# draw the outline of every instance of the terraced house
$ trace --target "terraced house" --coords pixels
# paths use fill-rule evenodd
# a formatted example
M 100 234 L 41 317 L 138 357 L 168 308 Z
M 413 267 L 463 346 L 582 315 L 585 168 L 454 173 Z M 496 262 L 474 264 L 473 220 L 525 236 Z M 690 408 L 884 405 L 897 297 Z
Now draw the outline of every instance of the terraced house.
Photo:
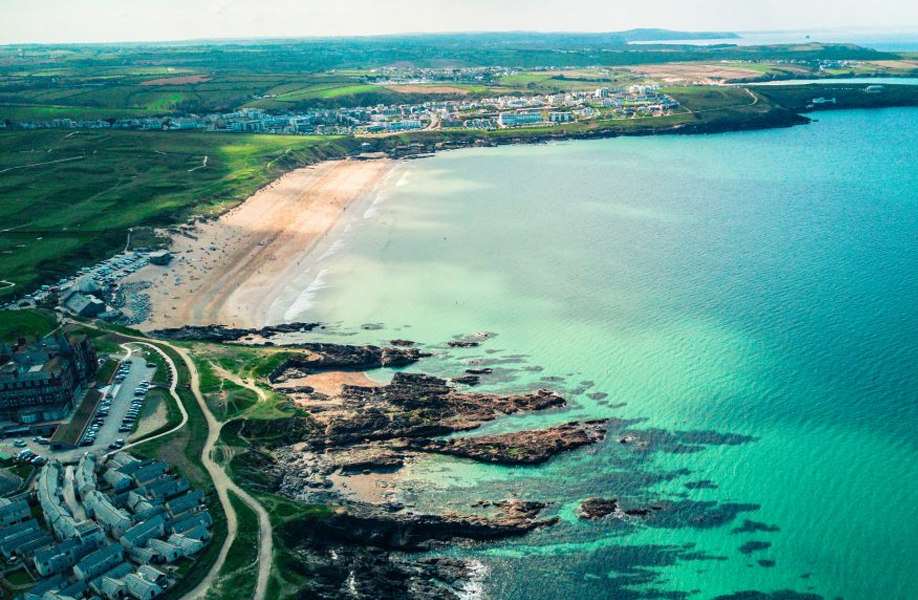
M 0 506 L 7 508 L 8 518 L 0 525 L 0 551 L 9 564 L 23 564 L 42 578 L 34 587 L 19 596 L 19 600 L 152 600 L 174 584 L 179 576 L 170 564 L 181 559 L 193 559 L 210 540 L 212 523 L 202 490 L 189 490 L 189 484 L 183 477 L 170 473 L 166 464 L 151 459 L 143 460 L 119 451 L 104 462 L 90 455 L 85 455 L 74 469 L 66 469 L 56 460 L 43 467 L 36 481 L 36 495 L 47 531 L 31 515 L 25 499 Z M 64 494 L 64 489 L 72 485 L 80 496 Z M 109 477 L 112 472 L 124 478 Z

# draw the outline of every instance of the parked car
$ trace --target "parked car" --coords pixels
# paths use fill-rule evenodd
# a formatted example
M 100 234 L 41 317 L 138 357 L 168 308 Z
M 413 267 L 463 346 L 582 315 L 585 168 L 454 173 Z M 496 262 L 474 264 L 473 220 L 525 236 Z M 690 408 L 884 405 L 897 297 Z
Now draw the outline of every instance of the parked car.
M 26 442 L 20 439 L 18 439 L 13 442 L 13 446 L 21 448 L 26 446 Z

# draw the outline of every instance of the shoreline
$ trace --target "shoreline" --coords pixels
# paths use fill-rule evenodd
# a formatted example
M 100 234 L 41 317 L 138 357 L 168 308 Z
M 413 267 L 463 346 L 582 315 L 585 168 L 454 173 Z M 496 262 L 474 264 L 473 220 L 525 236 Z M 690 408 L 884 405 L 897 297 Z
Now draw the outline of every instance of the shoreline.
M 144 292 L 150 296 L 153 308 L 148 318 L 135 326 L 142 331 L 196 325 L 222 324 L 234 327 L 262 327 L 296 320 L 300 317 L 289 313 L 301 302 L 300 311 L 308 308 L 311 293 L 321 285 L 323 273 L 318 267 L 320 259 L 335 248 L 354 221 L 371 208 L 381 187 L 404 160 L 430 157 L 445 151 L 477 147 L 489 147 L 655 135 L 695 135 L 781 128 L 810 123 L 815 112 L 804 113 L 784 109 L 759 113 L 758 117 L 740 123 L 729 119 L 678 125 L 662 129 L 619 131 L 611 128 L 575 132 L 508 130 L 505 135 L 489 137 L 450 135 L 445 140 L 439 132 L 422 133 L 411 139 L 412 144 L 389 146 L 374 159 L 338 158 L 294 169 L 265 186 L 214 220 L 172 226 L 170 249 L 176 257 L 168 267 L 151 266 L 125 279 L 125 283 L 150 283 Z M 850 107 L 860 111 L 868 107 Z M 849 107 L 833 106 L 835 110 Z
M 151 297 L 152 311 L 149 317 L 136 327 L 142 330 L 218 323 L 241 327 L 268 325 L 276 300 L 289 295 L 290 284 L 302 275 L 301 270 L 334 234 L 346 219 L 348 209 L 372 200 L 378 189 L 397 165 L 397 161 L 383 158 L 369 161 L 330 160 L 291 171 L 256 192 L 217 219 L 178 227 L 169 246 L 174 258 L 168 267 L 149 266 L 126 279 L 126 283 L 148 282 L 150 286 L 144 292 Z

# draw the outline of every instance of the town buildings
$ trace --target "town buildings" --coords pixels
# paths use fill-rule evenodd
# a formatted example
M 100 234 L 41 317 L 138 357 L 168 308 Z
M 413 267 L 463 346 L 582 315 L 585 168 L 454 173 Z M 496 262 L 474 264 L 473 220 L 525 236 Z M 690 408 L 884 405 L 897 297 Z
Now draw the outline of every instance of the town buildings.
M 61 419 L 67 415 L 75 397 L 89 382 L 98 369 L 98 361 L 96 352 L 87 336 L 56 334 L 32 343 L 20 338 L 12 347 L 6 343 L 0 344 L 0 419 L 26 424 Z
M 19 596 L 17 600 L 50 600 L 96 598 L 103 600 L 152 600 L 175 583 L 175 575 L 160 569 L 162 565 L 196 556 L 211 538 L 212 521 L 205 505 L 204 493 L 199 490 L 189 491 L 188 480 L 170 473 L 165 464 L 151 459 L 141 460 L 119 451 L 100 466 L 98 459 L 87 454 L 74 469 L 66 470 L 55 460 L 43 467 L 36 481 L 36 496 L 47 530 L 32 516 L 27 499 L 0 501 L 0 552 L 10 568 L 25 567 L 42 578 L 32 589 Z M 112 471 L 124 475 L 131 483 L 127 489 L 117 490 L 106 483 Z M 64 493 L 70 485 L 79 493 L 78 498 Z

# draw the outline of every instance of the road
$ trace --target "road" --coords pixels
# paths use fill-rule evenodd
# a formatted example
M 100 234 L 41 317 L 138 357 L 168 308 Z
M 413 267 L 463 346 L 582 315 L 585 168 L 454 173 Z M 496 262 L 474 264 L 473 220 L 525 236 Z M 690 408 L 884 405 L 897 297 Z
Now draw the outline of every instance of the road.
M 168 347 L 182 358 L 189 372 L 191 390 L 206 420 L 208 433 L 202 452 L 201 461 L 213 481 L 220 502 L 226 516 L 227 534 L 217 559 L 203 580 L 181 600 L 196 600 L 205 596 L 221 571 L 238 531 L 237 515 L 229 499 L 228 491 L 232 491 L 257 514 L 259 522 L 259 543 L 258 572 L 253 600 L 265 600 L 273 559 L 273 541 L 270 517 L 261 504 L 229 478 L 223 470 L 213 459 L 213 451 L 218 441 L 222 425 L 212 414 L 201 392 L 199 373 L 187 350 L 162 341 L 154 344 L 132 336 L 121 334 L 125 337 L 132 339 L 131 343 L 148 347 L 161 354 L 172 373 L 169 391 L 183 415 L 181 423 L 168 431 L 125 446 L 123 450 L 169 435 L 179 430 L 187 424 L 188 414 L 177 393 L 178 378 L 175 363 L 159 346 Z M 249 382 L 236 381 L 255 392 L 263 400 L 267 399 L 264 392 Z M 80 324 L 98 329 L 96 325 Z
M 126 445 L 120 450 L 127 450 L 138 445 L 173 434 L 185 426 L 188 420 L 188 414 L 176 391 L 178 380 L 176 367 L 171 358 L 156 345 L 144 342 L 134 342 L 134 344 L 150 348 L 160 354 L 170 371 L 170 382 L 168 390 L 175 403 L 182 414 L 182 418 L 179 424 L 172 428 L 166 431 Z M 121 346 L 128 350 L 127 344 Z M 106 456 L 113 453 L 109 452 Z
M 51 451 L 48 445 L 42 444 L 27 436 L 20 438 L 28 449 L 47 458 L 54 458 L 65 464 L 77 462 L 85 453 L 92 453 L 100 456 L 110 454 L 109 444 L 120 438 L 127 438 L 129 434 L 118 431 L 123 419 L 131 407 L 131 403 L 134 399 L 134 389 L 143 381 L 150 381 L 156 370 L 146 367 L 146 359 L 135 355 L 127 345 L 122 345 L 126 355 L 119 360 L 131 366 L 122 383 L 100 388 L 100 392 L 106 393 L 112 392 L 114 396 L 111 400 L 109 416 L 104 417 L 104 422 L 97 433 L 96 440 L 91 446 L 78 446 L 74 449 Z M 12 446 L 12 439 L 0 444 L 0 449 L 9 452 L 17 453 L 23 449 Z M 90 422 L 97 418 L 95 414 L 89 418 Z M 90 401 L 85 399 L 81 402 Z

